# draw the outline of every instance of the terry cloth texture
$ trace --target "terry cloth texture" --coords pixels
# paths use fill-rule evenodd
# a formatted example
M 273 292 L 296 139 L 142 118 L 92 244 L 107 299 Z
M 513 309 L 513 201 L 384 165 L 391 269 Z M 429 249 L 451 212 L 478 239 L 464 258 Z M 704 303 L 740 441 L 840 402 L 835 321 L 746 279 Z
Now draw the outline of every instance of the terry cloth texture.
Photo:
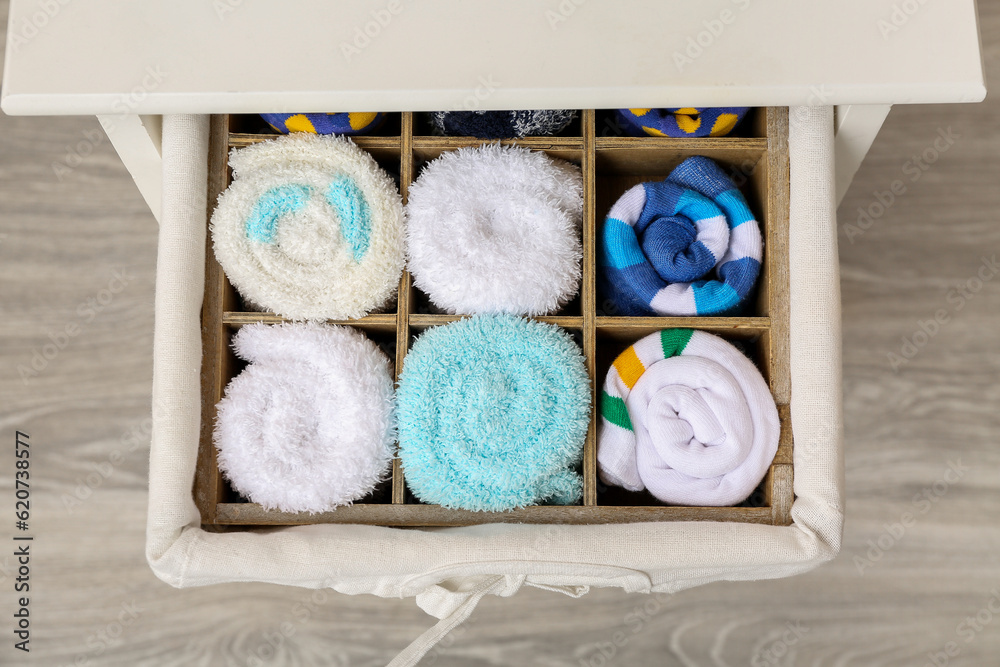
M 370 155 L 345 138 L 297 133 L 232 151 L 229 157 L 234 181 L 221 196 L 211 220 L 212 239 L 216 258 L 235 288 L 253 305 L 296 320 L 357 318 L 385 305 L 396 292 L 404 261 L 404 223 L 401 196 L 392 180 Z
M 744 197 L 721 168 L 709 158 L 697 156 L 682 161 L 664 181 L 642 183 L 625 192 L 611 208 L 599 234 L 598 268 L 605 310 L 615 315 L 646 315 L 683 316 L 721 314 L 733 311 L 749 294 L 759 274 L 762 251 L 762 237 L 759 226 Z
M 578 292 L 581 278 L 582 175 L 578 166 L 521 147 L 495 144 L 446 152 L 426 166 L 410 188 L 407 209 L 407 236 L 408 266 L 417 287 L 425 293 L 436 306 L 451 313 L 503 312 L 535 316 L 555 312 Z
M 274 508 L 286 512 L 323 512 L 365 497 L 385 478 L 391 467 L 395 437 L 393 381 L 388 357 L 371 340 L 352 328 L 311 323 L 286 323 L 273 325 L 247 324 L 236 333 L 233 343 L 237 355 L 251 363 L 227 385 L 224 398 L 219 402 L 214 433 L 219 467 L 239 493 L 268 509 Z
M 728 135 L 744 117 L 749 107 L 720 107 L 718 108 L 677 108 L 655 109 L 618 109 L 616 114 L 621 124 L 628 134 L 635 136 L 648 135 L 666 137 L 716 137 Z
M 408 486 L 420 500 L 448 507 L 482 511 L 502 511 L 538 503 L 573 504 L 581 499 L 582 480 L 575 468 L 580 464 L 591 409 L 590 384 L 581 351 L 570 335 L 557 326 L 507 315 L 483 315 L 426 330 L 416 341 L 406 356 L 398 388 L 399 454 Z
M 509 597 L 525 585 L 578 597 L 597 587 L 617 587 L 629 592 L 668 594 L 717 581 L 743 581 L 787 577 L 808 571 L 833 558 L 841 548 L 844 505 L 840 303 L 835 192 L 833 108 L 816 106 L 789 109 L 789 336 L 794 482 L 791 526 L 681 521 L 594 525 L 539 525 L 504 523 L 438 528 L 399 528 L 354 524 L 298 525 L 217 532 L 205 529 L 192 490 L 198 458 L 201 405 L 202 303 L 204 287 L 209 116 L 167 115 L 163 117 L 163 203 L 158 242 L 153 356 L 152 415 L 146 557 L 155 574 L 170 585 L 183 588 L 229 582 L 265 582 L 389 598 L 414 597 L 421 609 L 441 620 L 406 649 L 392 667 L 412 666 L 449 631 L 466 618 L 483 595 Z
M 686 329 L 667 329 L 646 336 L 620 354 L 609 369 L 600 401 L 601 418 L 598 436 L 598 464 L 602 481 L 634 491 L 649 490 L 655 497 L 669 504 L 704 506 L 736 505 L 746 499 L 761 482 L 777 451 L 780 429 L 778 412 L 766 382 L 751 361 L 732 345 L 714 334 Z
M 519 138 L 527 136 L 551 136 L 563 130 L 570 124 L 577 114 L 576 110 L 523 110 L 519 111 L 446 111 L 432 112 L 427 115 L 436 134 L 454 136 L 470 136 L 482 139 L 496 139 Z
M 302 132 L 317 134 L 353 135 L 366 134 L 375 130 L 382 124 L 386 115 L 380 112 L 352 112 L 348 113 L 300 113 L 292 114 L 282 113 L 260 114 L 263 119 L 274 129 L 283 134 Z

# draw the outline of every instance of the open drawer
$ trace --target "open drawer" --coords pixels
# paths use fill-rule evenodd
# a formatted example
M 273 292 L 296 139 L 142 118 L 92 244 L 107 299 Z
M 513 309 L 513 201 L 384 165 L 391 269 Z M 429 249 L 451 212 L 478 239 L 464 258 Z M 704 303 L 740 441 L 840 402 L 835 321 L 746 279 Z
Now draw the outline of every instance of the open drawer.
M 655 327 L 679 325 L 707 328 L 747 342 L 747 349 L 763 368 L 783 413 L 783 444 L 754 506 L 731 508 L 687 508 L 607 500 L 593 477 L 583 504 L 575 507 L 531 507 L 509 515 L 461 513 L 411 502 L 397 476 L 378 499 L 315 517 L 268 513 L 247 502 L 235 502 L 215 469 L 205 465 L 213 452 L 205 433 L 216 397 L 233 371 L 226 359 L 229 331 L 248 321 L 275 321 L 271 314 L 245 310 L 206 248 L 206 214 L 225 182 L 225 153 L 231 143 L 257 140 L 227 131 L 228 116 L 166 116 L 164 160 L 165 205 L 158 266 L 154 383 L 154 429 L 151 461 L 149 559 L 157 574 L 176 585 L 237 580 L 276 581 L 390 595 L 413 594 L 456 573 L 493 574 L 540 585 L 621 585 L 634 590 L 665 590 L 706 578 L 755 578 L 805 569 L 836 552 L 840 537 L 841 495 L 838 281 L 832 171 L 832 108 L 759 109 L 756 135 L 685 147 L 656 141 L 645 147 L 628 139 L 600 139 L 591 134 L 597 114 L 585 110 L 579 137 L 553 139 L 564 153 L 575 151 L 594 186 L 588 190 L 589 228 L 608 199 L 601 188 L 617 189 L 662 169 L 690 150 L 707 151 L 735 165 L 739 156 L 755 156 L 744 185 L 752 203 L 766 211 L 766 270 L 753 314 L 743 318 L 699 318 L 662 322 L 602 314 L 589 277 L 575 312 L 556 315 L 555 322 L 578 331 L 593 375 L 599 377 L 615 349 Z M 390 339 L 401 338 L 444 317 L 419 312 L 420 295 L 405 278 L 397 309 L 352 324 Z M 403 114 L 399 138 L 370 138 L 389 159 L 399 159 L 404 185 L 412 178 L 412 156 L 439 150 L 432 139 L 409 134 L 413 117 Z M 357 548 L 399 555 L 378 563 L 357 562 Z M 428 531 L 363 524 L 452 527 Z M 594 444 L 591 431 L 586 462 L 593 476 Z M 628 553 L 607 549 L 609 544 L 624 545 Z M 218 353 L 202 355 L 203 342 Z M 344 509 L 346 521 L 334 523 Z
M 579 296 L 552 317 L 537 318 L 560 326 L 577 338 L 586 359 L 594 402 L 612 361 L 627 347 L 649 333 L 663 329 L 690 328 L 718 334 L 740 347 L 763 373 L 778 407 L 782 433 L 778 451 L 758 489 L 738 507 L 694 507 L 665 505 L 650 494 L 603 486 L 597 477 L 596 409 L 592 411 L 583 457 L 583 499 L 579 505 L 540 505 L 502 512 L 476 512 L 423 504 L 410 493 L 399 458 L 394 461 L 392 477 L 358 502 L 323 514 L 291 514 L 262 508 L 237 494 L 219 471 L 212 437 L 216 408 L 227 384 L 243 366 L 229 343 L 238 327 L 252 322 L 273 323 L 286 321 L 276 314 L 249 310 L 218 264 L 206 239 L 205 293 L 202 314 L 203 336 L 201 434 L 194 492 L 204 524 L 218 526 L 262 526 L 325 523 L 358 523 L 395 526 L 453 526 L 493 522 L 583 524 L 659 521 L 720 521 L 788 525 L 794 495 L 793 481 L 788 332 L 788 109 L 783 107 L 753 109 L 733 136 L 694 139 L 613 136 L 609 113 L 584 109 L 575 123 L 556 137 L 531 137 L 509 141 L 580 165 L 584 176 L 583 285 Z M 737 317 L 615 317 L 596 289 L 596 228 L 616 199 L 637 182 L 662 179 L 681 161 L 696 154 L 715 160 L 742 191 L 759 220 L 764 238 L 764 258 L 756 292 L 748 311 Z M 354 136 L 355 143 L 375 157 L 390 173 L 399 173 L 403 198 L 422 166 L 445 151 L 485 143 L 474 138 L 432 136 L 418 113 L 394 114 L 377 136 Z M 335 323 L 356 328 L 394 355 L 397 375 L 414 336 L 431 327 L 454 321 L 458 317 L 430 312 L 428 301 L 404 271 L 396 304 L 384 312 Z M 208 205 L 210 213 L 217 197 L 231 183 L 228 150 L 274 138 L 255 116 L 212 116 L 208 152 Z

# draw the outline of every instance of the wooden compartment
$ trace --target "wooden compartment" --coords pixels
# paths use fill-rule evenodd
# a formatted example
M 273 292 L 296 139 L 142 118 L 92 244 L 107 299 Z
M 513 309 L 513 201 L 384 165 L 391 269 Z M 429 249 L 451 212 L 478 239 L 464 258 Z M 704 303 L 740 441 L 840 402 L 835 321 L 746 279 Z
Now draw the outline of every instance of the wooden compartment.
M 566 140 L 560 137 L 529 137 L 519 140 L 492 141 L 458 137 L 413 137 L 413 179 L 418 178 L 423 167 L 443 153 L 463 147 L 478 146 L 488 143 L 517 144 L 542 152 L 553 158 L 561 159 L 581 167 L 584 155 L 581 138 Z M 417 287 L 413 286 L 410 295 L 411 304 L 410 315 L 443 314 L 442 310 L 433 305 L 428 297 Z M 558 323 L 561 318 L 574 318 L 579 319 L 582 315 L 582 294 L 577 294 L 557 312 L 546 318 L 535 318 Z M 573 123 L 579 125 L 578 120 Z
M 276 314 L 248 310 L 215 260 L 208 237 L 202 324 L 203 349 L 201 438 L 193 493 L 204 525 L 223 531 L 248 527 L 321 523 L 357 523 L 394 526 L 449 526 L 499 522 L 588 524 L 685 520 L 727 521 L 788 525 L 793 497 L 788 330 L 788 197 L 787 108 L 754 108 L 733 137 L 694 139 L 619 136 L 599 130 L 608 115 L 604 111 L 582 110 L 578 120 L 558 136 L 505 140 L 580 164 L 584 175 L 583 280 L 579 296 L 558 314 L 537 319 L 562 326 L 580 340 L 591 379 L 594 407 L 582 463 L 584 490 L 582 503 L 574 506 L 533 506 L 507 512 L 488 513 L 449 509 L 420 503 L 408 492 L 399 459 L 394 460 L 391 479 L 355 505 L 320 514 L 269 512 L 234 493 L 219 471 L 212 436 L 216 406 L 229 382 L 243 367 L 230 348 L 231 334 L 247 322 L 277 323 L 285 320 Z M 761 370 L 776 400 L 781 421 L 781 438 L 777 454 L 757 492 L 739 507 L 686 507 L 665 505 L 651 496 L 604 488 L 597 477 L 596 454 L 597 397 L 613 355 L 650 332 L 682 326 L 717 333 L 741 346 Z M 745 312 L 735 317 L 619 317 L 602 309 L 595 279 L 595 242 L 597 222 L 625 189 L 644 180 L 662 178 L 680 161 L 694 155 L 708 156 L 723 165 L 746 196 L 764 234 L 764 256 L 756 296 Z M 354 137 L 355 144 L 372 154 L 387 171 L 397 175 L 403 199 L 422 164 L 448 150 L 484 143 L 474 138 L 431 136 L 420 114 L 402 113 L 389 118 L 377 135 Z M 333 322 L 358 328 L 394 355 L 397 376 L 412 339 L 424 330 L 459 318 L 435 311 L 404 271 L 395 305 L 357 320 Z M 274 138 L 273 131 L 253 116 L 219 116 L 212 117 L 209 153 L 209 215 L 232 177 L 227 164 L 229 149 Z

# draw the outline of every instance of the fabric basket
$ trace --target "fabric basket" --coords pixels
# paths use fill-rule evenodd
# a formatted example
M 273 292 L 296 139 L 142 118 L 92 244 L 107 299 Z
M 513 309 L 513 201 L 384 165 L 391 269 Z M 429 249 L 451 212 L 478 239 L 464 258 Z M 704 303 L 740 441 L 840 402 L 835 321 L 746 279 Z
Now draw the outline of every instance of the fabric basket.
M 204 532 L 192 494 L 200 430 L 201 307 L 204 284 L 209 117 L 188 115 L 163 117 L 163 205 L 159 239 L 155 312 L 152 438 L 146 556 L 156 575 L 176 588 L 240 581 L 257 581 L 388 597 L 415 597 L 419 607 L 441 620 L 390 663 L 412 666 L 445 634 L 468 617 L 478 600 L 486 594 L 508 597 L 526 585 L 579 597 L 593 587 L 618 587 L 633 593 L 673 592 L 720 580 L 753 580 L 783 577 L 804 572 L 834 557 L 840 548 L 843 516 L 840 301 L 835 210 L 832 107 L 791 107 L 789 114 L 790 191 L 790 335 L 794 485 L 793 524 L 787 527 L 715 522 L 673 522 L 602 525 L 544 525 L 490 524 L 451 528 L 405 529 L 361 525 L 308 525 L 224 533 Z

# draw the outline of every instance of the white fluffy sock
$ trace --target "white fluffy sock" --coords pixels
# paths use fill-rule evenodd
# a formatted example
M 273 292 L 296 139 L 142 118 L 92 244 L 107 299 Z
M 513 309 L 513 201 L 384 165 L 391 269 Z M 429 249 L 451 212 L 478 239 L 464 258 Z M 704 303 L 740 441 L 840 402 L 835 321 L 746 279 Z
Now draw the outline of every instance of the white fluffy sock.
M 370 340 L 352 328 L 311 323 L 287 323 L 276 325 L 252 324 L 243 326 L 233 340 L 237 354 L 251 363 L 227 385 L 224 398 L 219 402 L 214 435 L 219 467 L 238 492 L 267 508 L 290 512 L 324 512 L 366 496 L 389 473 L 395 436 L 394 408 L 395 398 L 389 358 Z
M 232 183 L 219 199 L 210 224 L 215 254 L 226 275 L 244 298 L 257 305 L 291 319 L 344 319 L 361 317 L 385 304 L 395 294 L 404 262 L 404 225 L 401 198 L 394 183 L 369 154 L 357 147 L 348 138 L 295 132 L 280 138 L 231 151 L 230 163 L 235 175 Z M 347 182 L 339 201 L 329 196 L 331 185 Z M 346 190 L 354 197 L 342 196 Z
M 407 210 L 408 265 L 416 285 L 439 307 L 451 313 L 471 314 L 500 312 L 533 316 L 549 314 L 558 310 L 578 292 L 581 276 L 582 175 L 576 165 L 519 147 L 494 144 L 447 152 L 426 166 L 410 189 Z

